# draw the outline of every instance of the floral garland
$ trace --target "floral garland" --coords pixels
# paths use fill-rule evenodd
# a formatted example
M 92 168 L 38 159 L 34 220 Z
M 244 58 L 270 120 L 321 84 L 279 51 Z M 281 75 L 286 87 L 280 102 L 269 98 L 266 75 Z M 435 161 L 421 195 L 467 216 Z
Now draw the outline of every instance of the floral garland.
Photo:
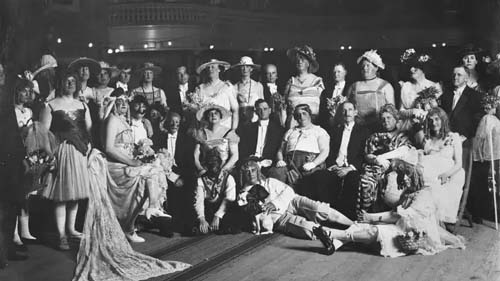
M 402 63 L 408 63 L 411 61 L 416 61 L 416 62 L 421 64 L 429 62 L 432 58 L 427 54 L 419 54 L 418 56 L 415 50 L 416 49 L 411 48 L 406 50 L 405 51 L 400 57 L 401 64 Z

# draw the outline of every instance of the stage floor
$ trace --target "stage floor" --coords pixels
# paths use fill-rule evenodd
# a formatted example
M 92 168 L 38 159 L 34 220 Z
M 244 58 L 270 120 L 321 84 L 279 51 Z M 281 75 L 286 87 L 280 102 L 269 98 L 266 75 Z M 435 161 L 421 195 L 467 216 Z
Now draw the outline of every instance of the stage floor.
M 467 249 L 463 250 L 450 249 L 434 256 L 413 256 L 391 259 L 381 257 L 365 248 L 346 246 L 332 256 L 326 256 L 319 253 L 322 248 L 320 241 L 309 241 L 296 239 L 277 234 L 265 236 L 256 236 L 246 233 L 222 236 L 212 235 L 196 237 L 182 237 L 177 235 L 172 238 L 163 238 L 153 234 L 145 233 L 141 234 L 147 239 L 146 243 L 134 245 L 135 250 L 166 260 L 176 260 L 190 263 L 194 267 L 182 272 L 150 279 L 150 281 L 171 280 L 267 280 L 369 280 L 373 281 L 392 280 L 396 281 L 433 280 L 471 280 L 500 281 L 500 232 L 494 230 L 492 223 L 486 221 L 484 225 L 475 225 L 474 228 L 462 227 L 456 231 L 467 239 Z M 71 280 L 75 264 L 77 245 L 75 241 L 72 245 L 72 251 L 62 252 L 44 245 L 29 245 L 30 260 L 22 262 L 11 262 L 6 270 L 0 271 L 0 281 L 64 281 Z

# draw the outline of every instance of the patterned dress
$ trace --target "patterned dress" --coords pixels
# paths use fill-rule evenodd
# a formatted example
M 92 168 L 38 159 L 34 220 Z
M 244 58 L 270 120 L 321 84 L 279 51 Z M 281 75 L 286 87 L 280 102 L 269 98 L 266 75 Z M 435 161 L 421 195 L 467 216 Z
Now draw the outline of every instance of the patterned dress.
M 383 190 L 385 187 L 384 182 L 387 169 L 377 164 L 367 164 L 364 165 L 364 171 L 361 177 L 358 200 L 358 204 L 357 208 L 358 212 L 358 216 L 361 216 L 362 211 L 371 211 L 372 207 L 378 198 L 383 195 Z M 397 133 L 393 135 L 387 132 L 379 132 L 371 135 L 367 140 L 365 150 L 365 155 L 371 154 L 380 155 L 394 150 L 402 146 L 411 146 L 409 138 L 403 133 Z

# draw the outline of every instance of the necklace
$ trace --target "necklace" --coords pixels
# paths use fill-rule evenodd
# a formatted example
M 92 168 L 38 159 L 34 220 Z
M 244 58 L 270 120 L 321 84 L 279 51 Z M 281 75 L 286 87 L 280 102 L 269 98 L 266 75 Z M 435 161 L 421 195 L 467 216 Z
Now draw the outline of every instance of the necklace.
M 210 98 L 214 98 L 219 95 L 219 93 L 222 89 L 224 87 L 219 87 L 219 85 L 223 82 L 220 80 L 218 80 L 215 84 L 207 83 L 207 87 L 205 88 L 212 88 L 213 92 L 211 94 L 210 91 L 206 91 L 208 92 L 210 92 L 205 95 Z

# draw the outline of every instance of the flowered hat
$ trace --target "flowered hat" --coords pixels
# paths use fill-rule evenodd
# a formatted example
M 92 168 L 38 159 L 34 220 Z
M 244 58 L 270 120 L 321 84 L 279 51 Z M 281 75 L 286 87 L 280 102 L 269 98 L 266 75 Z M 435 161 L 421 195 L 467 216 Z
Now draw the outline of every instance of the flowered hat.
M 196 116 L 197 120 L 200 121 L 203 119 L 205 112 L 206 112 L 213 109 L 219 110 L 222 114 L 222 116 L 221 120 L 224 120 L 230 117 L 230 112 L 225 108 L 221 106 L 214 104 L 207 104 L 203 106 L 197 111 Z
M 112 66 L 110 66 L 107 62 L 101 61 L 99 61 L 99 66 L 100 64 L 101 71 L 104 70 L 108 72 L 110 76 L 110 77 L 114 77 L 118 75 L 119 71 L 116 67 Z
M 42 71 L 46 69 L 52 68 L 56 68 L 58 65 L 56 60 L 53 56 L 49 54 L 46 54 L 41 57 L 40 64 L 41 65 L 40 68 L 39 68 L 32 73 L 33 78 L 34 77 Z
M 310 72 L 313 73 L 317 72 L 319 69 L 319 64 L 316 59 L 316 55 L 313 50 L 310 46 L 304 45 L 305 46 L 295 47 L 287 50 L 287 54 L 288 58 L 292 61 L 295 61 L 297 54 L 298 54 L 304 57 L 309 61 L 310 65 Z
M 136 70 L 137 73 L 143 74 L 146 70 L 150 70 L 153 71 L 154 75 L 156 76 L 162 72 L 162 68 L 158 66 L 156 66 L 151 62 L 145 62 L 143 65 L 143 67 Z
M 209 66 L 215 64 L 222 68 L 225 72 L 228 68 L 229 70 L 230 65 L 229 63 L 225 61 L 221 61 L 216 59 L 211 59 L 211 60 L 199 66 L 196 71 L 198 74 L 202 74 L 200 73 Z
M 81 57 L 71 62 L 68 66 L 68 70 L 71 72 L 77 72 L 81 67 L 86 66 L 88 67 L 90 72 L 91 76 L 94 76 L 100 73 L 101 69 L 100 63 L 93 59 L 85 57 Z
M 415 67 L 420 69 L 426 72 L 429 70 L 429 67 L 432 63 L 432 57 L 427 54 L 423 53 L 418 53 L 413 49 L 407 49 L 400 57 L 400 62 L 410 67 Z
M 251 57 L 247 56 L 242 56 L 239 62 L 239 63 L 232 66 L 231 65 L 231 69 L 237 68 L 243 66 L 249 66 L 253 68 L 254 69 L 259 70 L 261 67 L 261 65 L 255 64 L 254 63 Z
M 382 60 L 381 56 L 377 53 L 377 50 L 372 50 L 374 49 L 367 51 L 357 59 L 357 64 L 360 64 L 363 59 L 365 59 L 367 60 L 374 65 L 382 69 L 385 69 L 385 65 Z

